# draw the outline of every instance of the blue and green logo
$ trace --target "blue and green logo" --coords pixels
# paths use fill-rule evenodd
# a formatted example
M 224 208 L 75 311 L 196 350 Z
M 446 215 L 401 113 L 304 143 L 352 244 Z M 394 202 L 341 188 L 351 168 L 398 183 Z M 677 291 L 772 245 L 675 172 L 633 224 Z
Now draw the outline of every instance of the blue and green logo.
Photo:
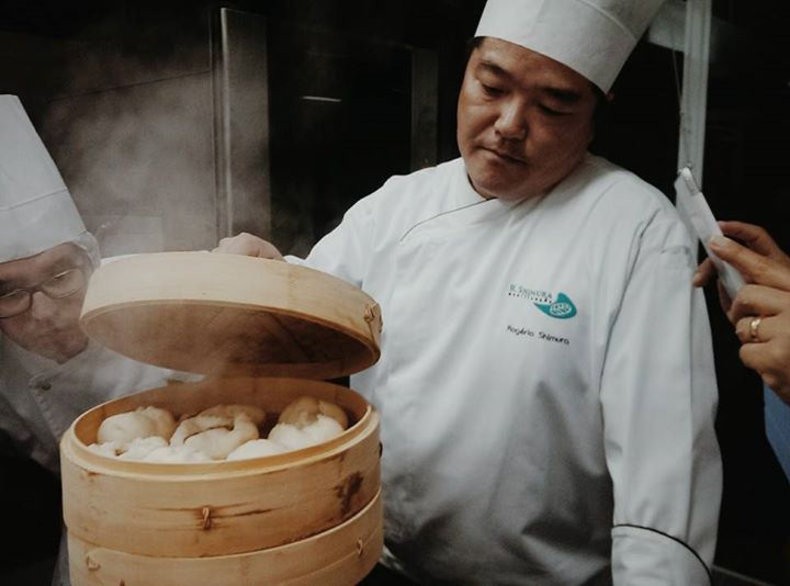
M 534 289 L 511 283 L 508 288 L 508 296 L 524 299 L 530 302 L 542 312 L 550 317 L 558 319 L 568 319 L 574 317 L 577 313 L 577 308 L 567 294 L 559 292 L 555 298 L 551 292 L 541 289 Z
M 535 302 L 534 305 L 545 314 L 551 317 L 559 319 L 568 319 L 574 317 L 578 311 L 571 299 L 564 293 L 561 292 L 557 296 L 556 300 L 550 303 L 539 303 Z

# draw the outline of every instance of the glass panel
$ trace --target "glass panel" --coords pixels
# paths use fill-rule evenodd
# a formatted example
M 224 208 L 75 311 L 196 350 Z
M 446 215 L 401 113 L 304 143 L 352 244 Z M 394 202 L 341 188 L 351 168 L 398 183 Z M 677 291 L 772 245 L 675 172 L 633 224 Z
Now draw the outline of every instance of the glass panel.
M 411 51 L 403 47 L 326 32 L 316 32 L 281 24 L 270 26 L 269 60 L 272 190 L 272 238 L 283 250 L 299 254 L 306 253 L 314 242 L 338 223 L 345 210 L 359 198 L 376 189 L 390 175 L 408 172 L 410 167 L 411 73 Z

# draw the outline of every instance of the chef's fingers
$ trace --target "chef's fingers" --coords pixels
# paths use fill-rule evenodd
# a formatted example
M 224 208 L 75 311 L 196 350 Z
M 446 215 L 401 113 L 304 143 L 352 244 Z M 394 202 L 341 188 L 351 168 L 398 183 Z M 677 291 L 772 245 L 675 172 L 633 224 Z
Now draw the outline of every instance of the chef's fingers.
M 728 314 L 731 308 L 732 304 L 732 300 L 729 295 L 724 285 L 720 279 L 716 281 L 718 295 L 721 308 L 724 313 Z
M 755 316 L 772 316 L 781 315 L 783 321 L 790 321 L 790 292 L 770 287 L 752 284 L 746 284 L 739 292 L 733 300 L 727 316 L 734 325 L 740 318 Z M 790 330 L 790 323 L 788 323 L 788 330 Z
M 706 258 L 703 262 L 699 264 L 692 278 L 692 285 L 695 287 L 704 287 L 717 277 L 717 271 L 715 266 L 710 258 Z M 729 295 L 720 280 L 716 280 L 717 289 L 720 305 L 725 314 L 728 312 L 731 305 L 731 299 Z
M 772 340 L 775 332 L 772 321 L 776 318 L 769 317 L 753 316 L 747 316 L 739 319 L 735 324 L 735 331 L 736 335 L 742 344 L 764 344 Z
M 248 233 L 243 232 L 231 237 L 222 238 L 212 252 L 231 254 L 239 254 L 249 256 L 279 260 L 283 260 L 283 256 L 276 247 L 267 241 L 261 238 Z
M 767 231 L 760 226 L 743 222 L 733 221 L 720 221 L 719 225 L 725 235 L 735 239 L 742 243 L 748 248 L 758 253 L 773 259 L 790 267 L 790 256 L 784 253 Z
M 716 270 L 714 265 L 710 258 L 706 258 L 703 262 L 699 264 L 692 278 L 692 284 L 696 287 L 702 287 L 708 284 L 712 279 L 716 277 Z
M 790 291 L 790 266 L 786 266 L 777 260 L 764 256 L 726 237 L 716 236 L 711 239 L 709 244 L 712 252 L 722 260 L 731 264 L 744 278 L 747 282 L 774 287 Z

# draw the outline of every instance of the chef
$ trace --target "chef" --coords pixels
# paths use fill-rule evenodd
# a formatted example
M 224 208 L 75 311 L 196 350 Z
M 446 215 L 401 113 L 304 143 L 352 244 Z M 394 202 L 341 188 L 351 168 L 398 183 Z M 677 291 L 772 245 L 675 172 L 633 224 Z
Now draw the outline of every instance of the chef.
M 133 361 L 89 341 L 80 328 L 78 321 L 88 278 L 101 261 L 96 239 L 86 229 L 57 169 L 16 96 L 2 95 L 0 99 L 0 267 L 0 435 L 3 457 L 32 460 L 56 476 L 59 472 L 59 438 L 76 417 L 93 406 L 121 395 L 165 384 L 173 372 Z M 5 502 L 6 512 L 14 508 Z
M 351 384 L 380 411 L 386 548 L 384 564 L 418 583 L 558 585 L 598 584 L 690 586 L 709 583 L 715 547 L 722 480 L 719 449 L 713 428 L 718 396 L 704 295 L 690 285 L 697 251 L 668 198 L 632 173 L 588 152 L 594 131 L 594 117 L 622 66 L 658 8 L 661 1 L 571 0 L 489 0 L 481 17 L 458 99 L 457 138 L 461 157 L 408 175 L 393 177 L 346 212 L 341 225 L 318 242 L 306 259 L 285 258 L 338 275 L 370 293 L 381 305 L 384 325 L 379 363 L 352 378 Z M 282 258 L 273 245 L 245 234 L 221 241 L 216 251 Z

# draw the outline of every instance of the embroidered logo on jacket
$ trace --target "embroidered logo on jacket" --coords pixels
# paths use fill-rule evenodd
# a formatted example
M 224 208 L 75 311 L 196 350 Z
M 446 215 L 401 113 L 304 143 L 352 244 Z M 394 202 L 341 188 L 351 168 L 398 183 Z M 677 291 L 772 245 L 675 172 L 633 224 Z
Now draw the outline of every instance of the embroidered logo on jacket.
M 524 287 L 520 285 L 510 284 L 508 292 L 508 296 L 524 298 L 528 300 L 543 313 L 553 318 L 562 319 L 568 319 L 574 317 L 577 313 L 577 309 L 568 295 L 559 291 L 555 300 L 553 294 L 542 290 L 537 290 Z
M 576 315 L 577 311 L 575 306 L 569 297 L 564 292 L 559 292 L 556 300 L 552 303 L 534 303 L 534 305 L 548 316 L 560 319 L 566 319 L 571 318 Z

